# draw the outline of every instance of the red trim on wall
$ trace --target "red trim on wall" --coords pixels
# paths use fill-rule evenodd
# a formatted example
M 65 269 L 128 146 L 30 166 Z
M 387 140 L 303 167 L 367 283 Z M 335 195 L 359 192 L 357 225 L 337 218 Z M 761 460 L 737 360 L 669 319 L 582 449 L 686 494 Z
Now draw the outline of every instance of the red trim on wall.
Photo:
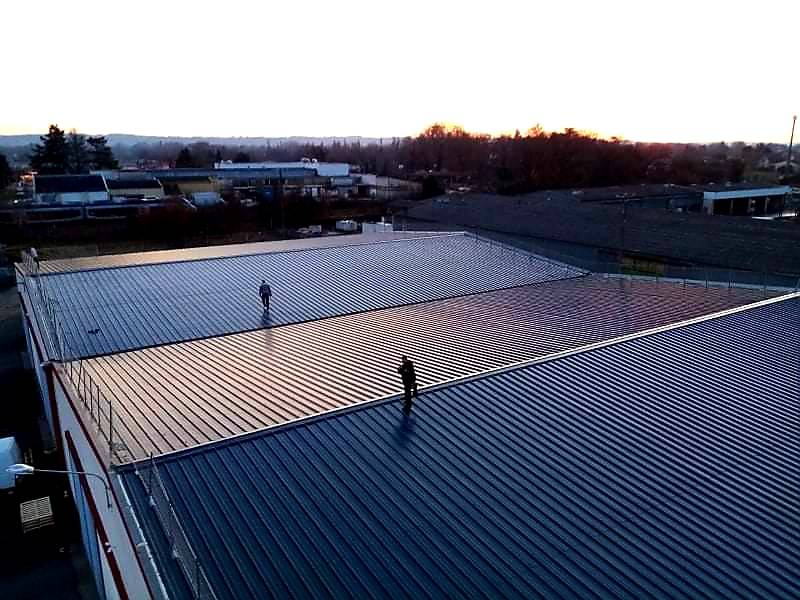
M 86 475 L 79 475 L 78 477 L 91 513 L 94 521 L 95 529 L 99 537 L 102 551 L 108 560 L 109 568 L 112 574 L 117 592 L 120 598 L 124 600 L 128 600 L 129 597 L 117 562 L 102 520 L 95 504 L 93 495 L 87 481 Z M 77 471 L 85 471 L 76 449 L 70 431 L 65 431 L 64 434 L 66 440 L 66 444 L 73 463 Z
M 53 371 L 54 374 L 74 415 L 82 430 L 84 438 L 88 441 L 88 445 L 100 465 L 104 465 L 105 462 L 98 450 L 94 438 L 90 434 L 80 414 L 77 410 L 70 394 L 62 378 L 60 370 L 61 365 L 55 365 Z M 134 555 L 139 566 L 140 572 L 147 588 L 151 598 L 156 598 L 149 580 L 145 574 L 145 570 L 138 552 L 135 551 L 136 546 L 128 526 L 126 519 L 122 518 L 121 507 L 122 505 L 117 496 L 116 489 L 109 484 L 114 504 L 124 528 Z M 70 432 L 64 432 L 65 436 Z

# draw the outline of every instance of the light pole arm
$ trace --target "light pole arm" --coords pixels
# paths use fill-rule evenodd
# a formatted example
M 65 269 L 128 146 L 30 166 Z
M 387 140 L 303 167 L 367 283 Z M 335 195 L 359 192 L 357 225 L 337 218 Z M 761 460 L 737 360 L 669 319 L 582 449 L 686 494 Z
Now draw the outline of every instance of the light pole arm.
M 48 473 L 74 475 L 84 475 L 93 477 L 99 480 L 103 484 L 106 496 L 108 510 L 112 508 L 110 497 L 110 490 L 108 484 L 104 478 L 98 474 L 84 471 L 66 471 L 42 469 L 36 468 L 33 473 Z

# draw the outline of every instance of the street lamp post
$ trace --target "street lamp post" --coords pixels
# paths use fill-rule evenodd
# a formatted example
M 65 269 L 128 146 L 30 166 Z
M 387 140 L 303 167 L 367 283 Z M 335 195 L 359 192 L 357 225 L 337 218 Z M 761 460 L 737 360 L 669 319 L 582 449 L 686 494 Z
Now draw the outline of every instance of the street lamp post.
M 18 463 L 10 466 L 6 469 L 7 472 L 16 476 L 29 475 L 40 473 L 65 474 L 68 475 L 84 475 L 94 477 L 99 480 L 103 484 L 106 496 L 108 510 L 112 508 L 110 497 L 110 490 L 106 481 L 101 475 L 94 473 L 82 471 L 69 471 L 42 469 L 35 468 L 30 465 Z

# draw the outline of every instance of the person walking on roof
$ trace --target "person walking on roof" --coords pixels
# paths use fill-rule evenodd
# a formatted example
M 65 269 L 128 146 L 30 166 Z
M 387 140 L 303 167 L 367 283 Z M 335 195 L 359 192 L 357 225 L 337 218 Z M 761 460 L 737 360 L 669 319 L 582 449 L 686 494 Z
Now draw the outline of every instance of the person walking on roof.
M 408 357 L 403 355 L 401 364 L 397 370 L 401 377 L 404 388 L 404 402 L 403 411 L 406 416 L 410 415 L 413 404 L 412 396 L 418 398 L 418 389 L 414 364 Z
M 270 307 L 270 299 L 272 294 L 270 286 L 265 282 L 267 281 L 263 280 L 259 288 L 259 294 L 261 298 L 264 310 L 269 311 Z

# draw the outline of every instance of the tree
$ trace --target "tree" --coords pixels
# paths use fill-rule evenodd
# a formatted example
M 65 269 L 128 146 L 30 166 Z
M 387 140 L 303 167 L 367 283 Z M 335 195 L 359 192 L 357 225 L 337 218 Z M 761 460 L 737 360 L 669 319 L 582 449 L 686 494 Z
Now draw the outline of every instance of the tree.
M 67 142 L 64 131 L 54 124 L 50 124 L 48 133 L 44 136 L 40 136 L 40 143 L 35 146 L 30 157 L 30 165 L 33 170 L 40 174 L 65 174 L 68 170 L 68 153 Z
M 10 166 L 5 155 L 0 154 L 0 190 L 6 188 L 13 180 L 13 174 Z
M 89 146 L 89 162 L 93 170 L 111 170 L 119 168 L 119 164 L 114 155 L 112 150 L 108 145 L 107 139 L 103 136 L 98 136 L 94 137 L 90 137 L 86 140 Z
M 251 162 L 250 156 L 247 152 L 239 151 L 235 156 L 233 163 L 247 163 Z
M 87 149 L 85 136 L 78 134 L 73 128 L 67 136 L 67 172 L 73 174 L 80 174 L 87 173 L 89 169 L 89 153 Z
M 193 156 L 188 147 L 184 147 L 179 153 L 175 161 L 175 168 L 191 168 L 195 166 L 195 161 Z

